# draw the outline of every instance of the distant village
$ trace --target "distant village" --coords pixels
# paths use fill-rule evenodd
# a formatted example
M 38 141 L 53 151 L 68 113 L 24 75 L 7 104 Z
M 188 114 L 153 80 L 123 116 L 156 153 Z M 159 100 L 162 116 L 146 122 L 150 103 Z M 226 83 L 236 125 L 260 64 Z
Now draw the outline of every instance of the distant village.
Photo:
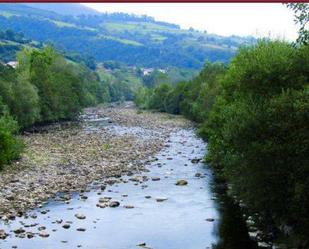
M 143 76 L 147 76 L 151 74 L 156 70 L 157 71 L 166 74 L 168 70 L 167 69 L 157 68 L 142 68 L 134 66 L 125 66 L 128 68 L 135 71 L 136 70 L 140 70 Z M 109 72 L 113 72 L 114 69 L 106 67 L 103 66 L 105 65 L 100 64 L 98 65 L 104 69 L 104 71 Z
M 141 70 L 143 74 L 143 76 L 146 76 L 151 74 L 155 69 L 153 68 L 141 68 Z M 164 69 L 157 69 L 158 71 L 162 73 L 166 73 L 166 70 Z
M 147 76 L 151 74 L 152 72 L 156 70 L 160 72 L 165 74 L 166 72 L 167 74 L 167 70 L 165 69 L 148 68 L 140 68 L 140 69 L 142 72 L 143 76 Z M 1 64 L 9 66 L 15 69 L 17 67 L 18 63 L 17 61 L 8 61 L 10 62 L 4 63 L 0 62 Z M 107 71 L 111 71 L 113 70 L 108 69 L 104 69 Z M 132 67 L 132 69 L 136 70 L 136 67 Z

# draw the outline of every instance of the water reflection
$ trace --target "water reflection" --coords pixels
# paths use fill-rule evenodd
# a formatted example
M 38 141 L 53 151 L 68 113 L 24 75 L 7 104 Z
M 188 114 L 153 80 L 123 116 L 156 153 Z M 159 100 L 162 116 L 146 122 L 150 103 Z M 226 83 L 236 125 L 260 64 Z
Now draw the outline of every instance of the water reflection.
M 246 224 L 242 211 L 240 207 L 231 197 L 227 195 L 227 190 L 224 184 L 220 183 L 220 184 L 213 183 L 213 190 L 217 197 L 218 208 L 220 215 L 220 220 L 218 224 L 217 231 L 219 239 L 217 243 L 211 247 L 214 249 L 258 249 L 257 243 L 250 238 Z

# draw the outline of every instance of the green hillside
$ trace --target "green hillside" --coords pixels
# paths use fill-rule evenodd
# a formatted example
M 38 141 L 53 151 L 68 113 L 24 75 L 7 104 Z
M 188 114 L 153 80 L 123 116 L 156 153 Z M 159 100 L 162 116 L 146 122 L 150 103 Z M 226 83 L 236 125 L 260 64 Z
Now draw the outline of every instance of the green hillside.
M 1 31 L 0 29 L 0 62 L 5 62 L 12 61 L 16 59 L 16 52 L 22 50 L 23 48 L 36 47 L 40 47 L 41 45 L 40 43 L 26 38 L 24 36 L 22 33 L 15 33 L 10 30 Z
M 172 66 L 182 68 L 193 68 L 198 69 L 204 64 L 205 60 L 213 61 L 228 62 L 235 53 L 240 45 L 251 44 L 256 41 L 249 37 L 245 38 L 235 36 L 225 37 L 198 31 L 192 29 L 188 30 L 182 30 L 179 26 L 163 22 L 157 22 L 153 18 L 146 16 L 137 16 L 121 13 L 109 14 L 103 13 L 96 15 L 88 15 L 87 8 L 84 15 L 77 15 L 84 12 L 69 13 L 73 15 L 64 15 L 58 14 L 59 10 L 46 5 L 46 10 L 32 7 L 34 6 L 42 8 L 43 4 L 38 5 L 8 4 L 0 4 L 0 30 L 11 29 L 16 32 L 21 32 L 27 37 L 40 42 L 50 42 L 54 44 L 57 49 L 73 52 L 78 52 L 84 55 L 92 56 L 99 61 L 113 60 L 122 62 L 128 65 L 132 65 L 146 67 L 165 67 Z M 72 9 L 80 7 L 81 5 L 71 3 Z M 64 11 L 70 8 L 70 4 L 66 4 Z

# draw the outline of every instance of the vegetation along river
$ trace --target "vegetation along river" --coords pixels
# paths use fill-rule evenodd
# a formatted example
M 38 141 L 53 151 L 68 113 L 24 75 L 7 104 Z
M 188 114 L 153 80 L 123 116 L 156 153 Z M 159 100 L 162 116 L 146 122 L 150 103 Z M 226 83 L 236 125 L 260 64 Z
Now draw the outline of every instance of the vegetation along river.
M 46 249 L 51 248 L 93 248 L 119 249 L 142 248 L 165 249 L 236 248 L 250 248 L 252 244 L 247 235 L 246 229 L 236 207 L 214 186 L 211 172 L 204 164 L 202 159 L 205 155 L 206 143 L 196 136 L 192 124 L 180 118 L 164 114 L 139 113 L 133 107 L 118 109 L 91 109 L 86 112 L 82 126 L 74 129 L 74 134 L 106 139 L 99 135 L 109 134 L 109 143 L 100 144 L 99 147 L 115 155 L 114 149 L 120 150 L 118 146 L 133 153 L 132 148 L 136 149 L 136 145 L 127 148 L 125 142 L 129 138 L 135 139 L 139 145 L 137 154 L 144 154 L 139 158 L 133 157 L 124 162 L 120 154 L 110 162 L 117 167 L 117 157 L 122 165 L 126 164 L 126 169 L 101 178 L 99 173 L 86 180 L 82 177 L 74 183 L 71 178 L 64 178 L 61 182 L 66 181 L 70 186 L 75 185 L 76 192 L 69 188 L 60 190 L 46 180 L 46 188 L 54 189 L 55 194 L 48 196 L 48 201 L 44 201 L 44 195 L 40 204 L 25 209 L 22 215 L 13 215 L 16 208 L 12 207 L 8 213 L 3 212 L 0 228 L 5 237 L 0 243 L 0 248 Z M 29 143 L 38 143 L 43 135 L 46 140 L 46 134 L 36 134 L 34 141 L 30 138 Z M 66 169 L 59 174 L 58 178 L 74 173 L 71 166 L 70 170 Z M 68 133 L 64 133 L 61 146 L 64 151 Z M 104 165 L 104 158 L 92 163 L 96 165 Z M 22 189 L 25 185 L 30 182 L 20 182 Z M 115 144 L 114 140 L 120 138 L 121 143 Z M 157 125 L 158 120 L 162 120 L 161 127 Z M 18 193 L 10 199 L 18 199 Z M 79 143 L 76 147 L 85 146 Z M 73 165 L 71 161 L 65 165 Z M 90 142 L 89 147 L 95 148 Z M 60 128 L 65 130 L 74 128 Z M 54 146 L 52 142 L 47 146 Z M 225 231 L 231 231 L 227 235 Z M 109 158 L 108 152 L 105 157 Z M 153 148 L 156 142 L 157 147 Z

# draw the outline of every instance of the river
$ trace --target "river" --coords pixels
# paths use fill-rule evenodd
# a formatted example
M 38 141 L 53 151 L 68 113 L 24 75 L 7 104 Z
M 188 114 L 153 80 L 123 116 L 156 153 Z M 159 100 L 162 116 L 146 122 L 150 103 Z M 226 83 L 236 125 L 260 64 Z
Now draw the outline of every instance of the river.
M 217 248 L 232 249 L 240 248 L 239 245 L 249 248 L 249 244 L 242 239 L 240 243 L 233 239 L 230 234 L 222 233 L 222 228 L 228 224 L 222 218 L 229 216 L 228 230 L 235 231 L 235 226 L 244 228 L 236 232 L 232 237 L 247 237 L 247 231 L 243 224 L 233 222 L 243 222 L 233 214 L 235 221 L 226 213 L 227 197 L 214 190 L 213 179 L 211 172 L 201 160 L 205 154 L 206 143 L 195 135 L 194 129 L 180 129 L 172 133 L 164 148 L 156 155 L 147 162 L 149 172 L 124 177 L 125 183 L 119 183 L 109 186 L 102 192 L 95 181 L 82 196 L 76 192 L 68 204 L 54 200 L 49 201 L 46 205 L 30 211 L 28 218 L 21 217 L 7 223 L 0 223 L 0 229 L 13 231 L 21 227 L 27 227 L 27 232 L 31 232 L 35 235 L 32 239 L 16 237 L 13 232 L 4 240 L 0 240 L 0 248 L 44 249 L 67 248 L 112 249 L 148 248 L 159 249 L 194 249 Z M 103 119 L 101 124 L 119 135 L 125 132 L 142 132 L 139 128 L 133 129 L 112 124 L 108 125 Z M 98 208 L 99 199 L 105 198 L 120 202 L 119 207 Z M 234 246 L 224 246 L 225 238 L 219 237 L 225 235 L 235 241 Z M 183 186 L 175 185 L 179 179 L 187 180 L 187 185 Z M 82 219 L 75 218 L 77 214 L 83 215 Z M 64 229 L 63 224 L 68 224 L 70 228 Z M 144 177 L 148 181 L 136 181 Z M 47 237 L 38 236 L 40 232 Z M 30 218 L 34 212 L 36 217 Z M 93 128 L 90 124 L 87 128 Z M 232 207 L 233 211 L 238 207 Z

